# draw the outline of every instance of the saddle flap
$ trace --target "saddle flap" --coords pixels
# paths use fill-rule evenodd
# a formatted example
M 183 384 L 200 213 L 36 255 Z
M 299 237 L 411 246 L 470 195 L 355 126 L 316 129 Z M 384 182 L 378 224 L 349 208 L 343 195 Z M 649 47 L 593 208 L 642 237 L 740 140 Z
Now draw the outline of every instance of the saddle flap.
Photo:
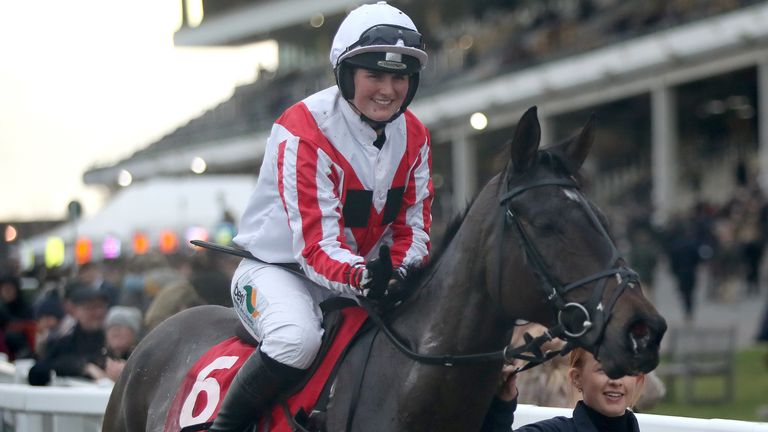
M 324 331 L 320 348 L 313 362 L 304 378 L 282 396 L 288 396 L 296 393 L 302 389 L 312 378 L 316 370 L 325 358 L 335 339 L 336 335 L 344 321 L 343 310 L 350 307 L 359 307 L 355 301 L 351 299 L 342 297 L 333 297 L 319 304 L 323 315 L 323 321 L 322 326 Z M 283 397 L 278 398 L 282 401 Z
M 205 430 L 208 423 L 213 421 L 237 371 L 256 348 L 253 338 L 243 336 L 238 329 L 238 336 L 229 338 L 214 346 L 201 356 L 186 374 L 172 403 L 165 423 L 164 432 L 177 432 L 183 429 L 190 430 Z M 290 412 L 295 413 L 302 409 L 306 412 L 311 412 L 336 363 L 367 318 L 367 313 L 360 307 L 352 300 L 344 298 L 344 301 L 335 300 L 323 307 L 324 313 L 323 326 L 325 331 L 321 348 L 306 377 L 301 384 L 285 394 Z M 290 431 L 291 427 L 279 405 L 275 404 L 272 413 L 270 431 Z M 282 395 L 278 400 L 286 400 Z

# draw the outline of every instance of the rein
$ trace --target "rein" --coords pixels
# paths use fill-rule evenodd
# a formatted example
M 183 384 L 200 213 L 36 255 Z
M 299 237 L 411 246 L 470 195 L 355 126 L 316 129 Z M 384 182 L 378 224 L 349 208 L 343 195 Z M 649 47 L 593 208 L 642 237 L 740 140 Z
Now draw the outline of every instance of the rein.
M 412 360 L 425 364 L 451 367 L 457 365 L 473 364 L 486 362 L 501 361 L 511 363 L 514 359 L 529 360 L 528 364 L 521 368 L 517 372 L 528 369 L 544 362 L 559 354 L 565 355 L 567 351 L 553 351 L 541 352 L 541 345 L 563 334 L 563 326 L 556 326 L 549 329 L 543 334 L 535 338 L 525 333 L 526 344 L 516 347 L 508 345 L 501 350 L 483 353 L 458 355 L 447 354 L 443 355 L 429 355 L 416 352 L 406 345 L 383 320 L 370 300 L 363 297 L 358 297 L 359 302 L 367 312 L 370 318 L 400 352 Z

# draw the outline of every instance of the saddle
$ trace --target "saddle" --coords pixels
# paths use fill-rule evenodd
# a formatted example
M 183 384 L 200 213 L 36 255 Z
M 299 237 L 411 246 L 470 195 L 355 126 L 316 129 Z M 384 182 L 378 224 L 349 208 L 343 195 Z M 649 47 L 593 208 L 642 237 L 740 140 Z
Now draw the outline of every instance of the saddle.
M 362 335 L 376 333 L 369 330 L 375 326 L 368 324 L 368 313 L 352 299 L 336 297 L 321 303 L 324 333 L 319 353 L 302 381 L 278 398 L 269 415 L 263 415 L 258 431 L 282 432 L 295 431 L 313 432 L 324 430 L 324 413 L 330 394 L 330 389 L 341 361 L 355 341 L 360 340 Z M 226 393 L 239 368 L 258 346 L 258 342 L 240 324 L 235 336 L 227 339 L 212 347 L 197 360 L 187 373 L 171 405 L 165 423 L 164 432 L 182 432 L 205 431 L 211 426 Z M 371 343 L 373 337 L 366 337 Z

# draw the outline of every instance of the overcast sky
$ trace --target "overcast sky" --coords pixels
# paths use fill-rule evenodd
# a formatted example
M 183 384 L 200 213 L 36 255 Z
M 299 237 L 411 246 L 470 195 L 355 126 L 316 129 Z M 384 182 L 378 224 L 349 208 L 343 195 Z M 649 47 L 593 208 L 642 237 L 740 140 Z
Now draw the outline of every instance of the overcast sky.
M 95 212 L 103 202 L 103 190 L 82 185 L 82 174 L 88 166 L 116 161 L 131 154 L 228 97 L 236 84 L 253 81 L 258 61 L 274 62 L 274 46 L 235 48 L 175 48 L 171 39 L 180 21 L 180 2 L 176 0 L 23 0 L 0 0 L 0 198 L 0 221 L 64 218 L 68 201 L 76 199 L 83 203 L 87 214 Z

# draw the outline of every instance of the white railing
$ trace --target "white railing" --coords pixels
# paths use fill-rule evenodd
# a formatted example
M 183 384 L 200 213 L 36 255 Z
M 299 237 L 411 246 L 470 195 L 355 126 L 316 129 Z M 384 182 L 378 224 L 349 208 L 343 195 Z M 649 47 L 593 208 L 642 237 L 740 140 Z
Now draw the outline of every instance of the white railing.
M 86 387 L 34 387 L 22 384 L 0 384 L 0 410 L 3 414 L 1 431 L 12 430 L 19 432 L 98 432 L 101 428 L 101 422 L 112 388 Z M 13 428 L 6 428 L 6 425 L 13 425 Z
M 640 429 L 644 432 L 768 432 L 768 423 L 760 423 L 719 419 L 704 419 L 646 414 L 637 414 Z M 570 417 L 572 413 L 571 409 L 541 407 L 521 404 L 515 414 L 515 420 L 514 427 L 519 427 L 523 425 L 557 416 L 565 416 Z
M 11 430 L 19 432 L 94 432 L 99 431 L 102 417 L 106 407 L 110 392 L 110 388 L 86 387 L 33 387 L 21 384 L 0 384 L 0 411 L 3 415 L 0 431 Z M 638 414 L 642 432 L 768 432 L 768 424 L 729 420 L 688 418 L 645 414 Z M 549 408 L 521 404 L 516 413 L 515 427 L 555 416 L 571 416 L 571 409 Z M 5 426 L 14 425 L 10 429 Z

